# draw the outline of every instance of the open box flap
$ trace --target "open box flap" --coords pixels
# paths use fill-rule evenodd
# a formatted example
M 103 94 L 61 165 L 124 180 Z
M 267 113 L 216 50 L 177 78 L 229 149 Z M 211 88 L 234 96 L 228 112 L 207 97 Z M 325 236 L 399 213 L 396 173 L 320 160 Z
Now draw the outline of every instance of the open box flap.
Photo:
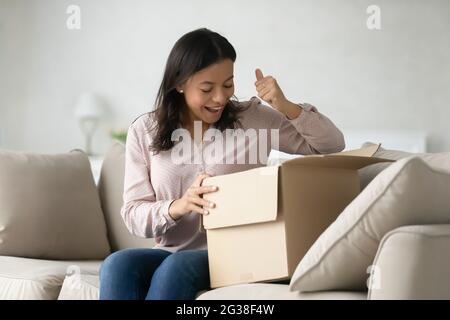
M 371 145 L 363 148 L 351 150 L 336 153 L 332 153 L 329 155 L 341 155 L 358 156 L 371 157 L 377 152 L 381 145 L 381 142 L 377 144 Z
M 216 203 L 216 207 L 209 210 L 209 215 L 203 215 L 203 229 L 210 229 L 271 221 L 276 220 L 277 216 L 278 192 L 278 166 L 263 167 L 236 173 L 206 178 L 202 185 L 210 185 L 219 187 L 218 192 L 207 193 L 203 195 L 204 199 Z
M 376 145 L 370 146 L 364 148 L 329 154 L 317 155 L 308 155 L 285 161 L 281 166 L 305 165 L 307 166 L 324 167 L 348 169 L 352 169 L 355 170 L 360 169 L 371 164 L 382 162 L 394 162 L 394 160 L 372 157 L 378 149 L 380 144 Z
M 307 156 L 300 158 L 298 158 L 284 162 L 281 166 L 285 167 L 290 166 L 294 166 L 298 165 L 307 166 L 324 167 L 335 168 L 350 169 L 357 170 L 369 165 L 376 163 L 383 162 L 394 162 L 394 160 L 385 159 L 381 158 L 370 157 L 352 156 L 330 155 L 315 155 L 313 156 Z

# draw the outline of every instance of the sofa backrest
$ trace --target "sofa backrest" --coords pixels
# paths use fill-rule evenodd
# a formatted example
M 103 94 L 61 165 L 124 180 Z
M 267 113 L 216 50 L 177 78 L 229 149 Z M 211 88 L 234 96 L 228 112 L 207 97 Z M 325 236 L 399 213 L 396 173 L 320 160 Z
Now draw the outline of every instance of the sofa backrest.
M 120 212 L 123 202 L 124 174 L 125 170 L 125 145 L 116 140 L 105 155 L 102 166 L 98 186 L 102 209 L 104 214 L 107 227 L 108 237 L 112 251 L 116 251 L 121 249 L 137 247 L 146 248 L 150 248 L 154 246 L 154 239 L 147 239 L 139 238 L 131 234 L 126 227 L 120 214 Z
M 104 214 L 107 227 L 108 237 L 112 251 L 128 248 L 139 247 L 149 248 L 154 246 L 154 239 L 147 239 L 139 238 L 131 234 L 126 227 L 120 214 L 120 212 L 123 202 L 124 174 L 125 170 L 125 145 L 119 141 L 115 141 L 110 147 L 105 155 L 102 166 L 98 186 L 102 209 Z M 366 167 L 360 170 L 361 190 L 380 172 L 386 168 L 389 164 L 382 163 Z M 396 151 L 390 151 L 395 153 L 394 155 L 390 154 L 376 154 L 376 156 L 383 157 L 390 159 L 399 159 L 411 155 L 411 153 Z M 368 142 L 363 145 L 364 146 L 372 144 Z M 386 151 L 380 147 L 380 152 Z

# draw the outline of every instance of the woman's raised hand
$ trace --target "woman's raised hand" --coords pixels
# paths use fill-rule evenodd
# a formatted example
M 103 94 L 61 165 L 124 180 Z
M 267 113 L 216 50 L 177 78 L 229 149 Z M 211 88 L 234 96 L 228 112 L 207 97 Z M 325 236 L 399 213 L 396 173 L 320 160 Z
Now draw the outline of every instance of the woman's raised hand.
M 256 69 L 255 73 L 257 81 L 255 82 L 255 86 L 258 93 L 258 97 L 270 104 L 271 106 L 281 112 L 281 107 L 286 104 L 287 100 L 285 97 L 283 92 L 279 86 L 275 78 L 271 76 L 267 76 L 265 77 L 260 69 Z

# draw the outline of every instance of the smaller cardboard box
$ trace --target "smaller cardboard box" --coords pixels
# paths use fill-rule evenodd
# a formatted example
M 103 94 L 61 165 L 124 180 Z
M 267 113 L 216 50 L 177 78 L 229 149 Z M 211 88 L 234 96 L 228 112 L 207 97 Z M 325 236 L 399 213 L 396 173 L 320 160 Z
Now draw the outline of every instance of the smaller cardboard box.
M 286 161 L 280 165 L 258 168 L 231 174 L 206 178 L 202 185 L 213 185 L 219 188 L 217 192 L 205 194 L 204 198 L 215 203 L 216 207 L 210 210 L 210 214 L 203 217 L 203 226 L 207 234 L 210 279 L 212 288 L 235 284 L 263 281 L 282 280 L 290 278 L 299 262 L 319 236 L 337 217 L 343 210 L 360 192 L 359 169 L 368 165 L 391 160 L 372 157 L 380 144 L 366 148 L 325 155 L 309 155 Z

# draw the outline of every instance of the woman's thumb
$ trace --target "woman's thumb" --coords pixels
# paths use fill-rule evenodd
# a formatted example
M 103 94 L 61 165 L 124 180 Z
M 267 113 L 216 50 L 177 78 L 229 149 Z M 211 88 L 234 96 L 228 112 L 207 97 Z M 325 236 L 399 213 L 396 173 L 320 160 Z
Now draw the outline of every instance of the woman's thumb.
M 256 78 L 258 81 L 264 78 L 262 71 L 261 71 L 258 67 L 255 71 Z

